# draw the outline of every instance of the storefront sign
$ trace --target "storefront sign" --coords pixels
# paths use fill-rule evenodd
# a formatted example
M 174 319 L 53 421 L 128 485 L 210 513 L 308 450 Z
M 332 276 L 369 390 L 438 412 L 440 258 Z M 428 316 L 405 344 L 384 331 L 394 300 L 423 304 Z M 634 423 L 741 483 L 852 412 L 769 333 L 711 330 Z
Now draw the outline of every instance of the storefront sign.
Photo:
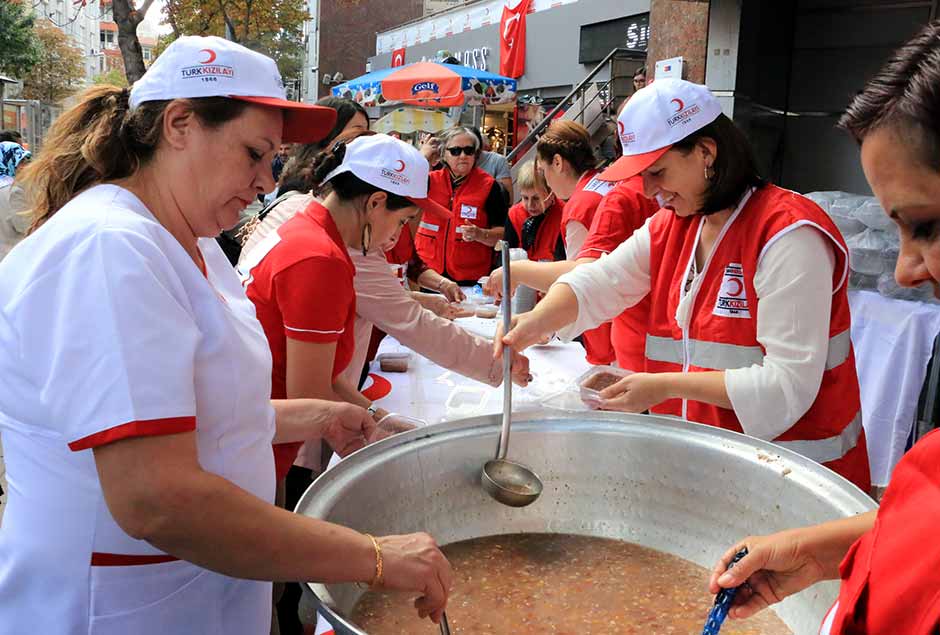
M 579 63 L 585 64 L 600 61 L 615 48 L 624 48 L 639 52 L 645 52 L 648 44 L 650 31 L 649 22 L 649 12 L 628 17 L 587 25 L 581 25 L 580 40 Z
M 488 0 L 484 2 L 472 3 L 467 7 L 459 5 L 453 9 L 428 17 L 404 27 L 397 27 L 377 34 L 376 51 L 378 55 L 390 53 L 397 48 L 408 47 L 429 42 L 459 33 L 499 24 L 505 0 Z M 535 13 L 554 9 L 560 6 L 574 3 L 579 0 L 533 0 L 529 10 Z
M 462 65 L 478 70 L 485 71 L 489 71 L 489 59 L 490 51 L 489 47 L 485 46 L 466 50 L 462 52 L 458 52 L 454 55 Z

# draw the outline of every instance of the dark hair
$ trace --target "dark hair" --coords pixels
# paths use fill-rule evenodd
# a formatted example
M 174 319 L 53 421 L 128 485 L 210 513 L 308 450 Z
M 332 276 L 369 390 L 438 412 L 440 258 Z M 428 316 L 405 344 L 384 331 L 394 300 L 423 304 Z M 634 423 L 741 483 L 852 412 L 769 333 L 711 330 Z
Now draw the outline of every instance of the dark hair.
M 336 123 L 328 135 L 316 144 L 322 149 L 327 148 L 342 132 L 351 119 L 356 115 L 360 114 L 364 116 L 366 120 L 368 129 L 369 121 L 369 117 L 368 113 L 362 105 L 350 99 L 335 97 L 325 97 L 317 101 L 317 105 L 331 108 L 337 112 L 337 118 Z
M 321 152 L 316 156 L 311 165 L 312 172 L 311 180 L 317 191 L 317 195 L 322 196 L 331 191 L 344 201 L 348 201 L 363 197 L 367 197 L 377 192 L 385 192 L 388 196 L 386 205 L 389 210 L 396 210 L 415 206 L 415 203 L 404 197 L 368 183 L 360 179 L 351 172 L 343 172 L 331 178 L 328 182 L 324 183 L 325 177 L 336 168 L 340 166 L 345 156 L 347 145 L 357 138 L 377 134 L 370 131 L 354 131 L 340 136 L 329 149 Z
M 632 77 L 635 79 L 637 76 L 642 75 L 646 78 L 647 72 L 647 68 L 644 64 L 644 66 L 641 66 L 635 70 Z
M 702 138 L 711 138 L 717 145 L 715 162 L 712 166 L 714 173 L 706 190 L 704 202 L 699 213 L 707 215 L 736 206 L 747 190 L 751 187 L 760 187 L 767 181 L 760 175 L 751 145 L 739 128 L 725 114 L 720 114 L 716 120 L 674 144 L 673 148 L 685 154 L 690 153 Z
M 539 159 L 548 162 L 557 154 L 572 165 L 573 169 L 580 175 L 596 167 L 597 161 L 589 131 L 579 123 L 568 120 L 556 120 L 549 125 L 545 132 L 538 140 L 536 148 Z
M 337 121 L 330 133 L 323 139 L 317 142 L 308 144 L 295 144 L 291 152 L 278 181 L 278 194 L 293 190 L 306 193 L 314 189 L 316 185 L 313 181 L 313 162 L 319 153 L 330 146 L 356 114 L 362 114 L 365 118 L 368 126 L 369 120 L 368 114 L 360 104 L 352 100 L 336 97 L 326 97 L 318 100 L 317 105 L 332 108 L 337 112 Z
M 0 131 L 0 142 L 13 142 L 22 145 L 23 143 L 23 137 L 19 131 L 10 129 L 11 130 L 4 130 Z
M 129 111 L 129 90 L 110 86 L 97 86 L 86 91 L 77 104 L 57 118 L 47 134 L 42 153 L 24 169 L 23 186 L 31 195 L 33 205 L 31 231 L 36 229 L 77 194 L 87 188 L 101 183 L 130 176 L 152 159 L 161 136 L 164 112 L 170 100 L 146 102 Z M 248 107 L 248 103 L 223 97 L 184 99 L 202 124 L 213 129 L 237 117 Z
M 891 126 L 917 154 L 922 162 L 934 169 L 940 169 L 940 85 L 940 21 L 932 21 L 896 51 L 889 60 L 854 99 L 838 122 L 838 126 L 852 134 L 859 144 L 873 131 L 884 126 Z

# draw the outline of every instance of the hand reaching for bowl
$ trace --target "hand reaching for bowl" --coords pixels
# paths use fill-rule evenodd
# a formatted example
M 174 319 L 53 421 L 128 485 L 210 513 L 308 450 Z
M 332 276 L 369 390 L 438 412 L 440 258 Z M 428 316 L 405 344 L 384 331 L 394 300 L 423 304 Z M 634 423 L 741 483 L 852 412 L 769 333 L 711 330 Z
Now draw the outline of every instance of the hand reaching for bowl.
M 429 310 L 441 317 L 450 320 L 467 315 L 467 311 L 458 304 L 452 302 L 446 297 L 442 295 L 416 292 L 412 295 L 424 308 Z
M 399 433 L 406 432 L 416 428 L 417 426 L 412 420 L 396 413 L 389 413 L 377 421 L 375 433 L 369 439 L 369 443 L 373 443 L 389 437 Z
M 663 374 L 645 373 L 634 373 L 623 378 L 600 392 L 602 400 L 600 408 L 604 410 L 618 411 L 632 413 L 641 413 L 662 402 L 669 398 L 667 377 Z
M 503 268 L 499 267 L 491 273 L 488 280 L 483 289 L 485 295 L 494 297 L 498 303 L 502 298 L 503 290 Z M 511 280 L 511 293 L 514 293 L 518 286 L 514 276 Z

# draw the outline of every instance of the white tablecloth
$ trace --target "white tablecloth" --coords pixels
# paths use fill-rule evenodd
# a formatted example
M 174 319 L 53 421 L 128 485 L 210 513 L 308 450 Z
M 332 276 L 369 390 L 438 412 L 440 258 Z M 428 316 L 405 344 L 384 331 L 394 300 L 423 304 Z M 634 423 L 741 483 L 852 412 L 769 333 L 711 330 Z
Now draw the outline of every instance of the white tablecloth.
M 867 439 L 873 485 L 886 486 L 894 467 L 902 456 L 917 414 L 918 401 L 932 352 L 934 340 L 940 331 L 940 305 L 889 299 L 870 291 L 851 291 L 849 295 L 852 317 L 852 335 L 861 390 L 863 419 Z
M 382 373 L 377 362 L 373 362 L 370 373 L 391 384 L 391 390 L 388 395 L 376 400 L 376 405 L 387 410 L 419 419 L 431 424 L 479 415 L 501 413 L 503 389 L 489 386 L 449 371 L 414 353 L 407 373 Z M 582 345 L 575 343 L 563 343 L 557 340 L 545 346 L 533 347 L 526 352 L 534 380 L 525 389 L 514 385 L 513 396 L 514 412 L 525 412 L 553 406 L 560 408 L 586 409 L 577 396 L 575 379 L 589 368 Z M 468 318 L 457 320 L 473 332 L 490 337 L 495 333 L 496 321 L 477 318 Z M 408 351 L 396 339 L 386 336 L 379 348 L 378 354 Z M 368 390 L 370 379 L 364 388 Z

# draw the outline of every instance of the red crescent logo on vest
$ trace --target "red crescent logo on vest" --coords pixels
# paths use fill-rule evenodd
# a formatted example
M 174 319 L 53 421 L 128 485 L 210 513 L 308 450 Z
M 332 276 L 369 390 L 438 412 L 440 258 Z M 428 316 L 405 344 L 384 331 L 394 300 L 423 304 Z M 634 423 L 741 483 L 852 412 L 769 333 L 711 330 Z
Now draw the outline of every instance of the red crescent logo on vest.
M 208 54 L 208 58 L 199 62 L 202 64 L 209 64 L 215 61 L 217 56 L 213 50 L 209 49 L 203 49 L 199 52 L 204 52 Z
M 624 135 L 625 129 L 624 125 L 622 121 L 617 122 L 619 133 L 622 137 L 623 133 Z
M 675 98 L 670 101 L 670 103 L 674 103 L 678 105 L 675 112 L 680 112 L 685 109 L 684 103 L 681 99 Z
M 396 163 L 401 167 L 395 168 L 395 172 L 401 173 L 405 170 L 406 166 L 405 162 L 401 160 L 397 160 Z
M 744 288 L 742 282 L 737 279 L 730 279 L 726 281 L 731 289 L 736 285 L 736 290 L 730 290 L 727 292 L 729 296 L 734 297 L 740 296 Z

